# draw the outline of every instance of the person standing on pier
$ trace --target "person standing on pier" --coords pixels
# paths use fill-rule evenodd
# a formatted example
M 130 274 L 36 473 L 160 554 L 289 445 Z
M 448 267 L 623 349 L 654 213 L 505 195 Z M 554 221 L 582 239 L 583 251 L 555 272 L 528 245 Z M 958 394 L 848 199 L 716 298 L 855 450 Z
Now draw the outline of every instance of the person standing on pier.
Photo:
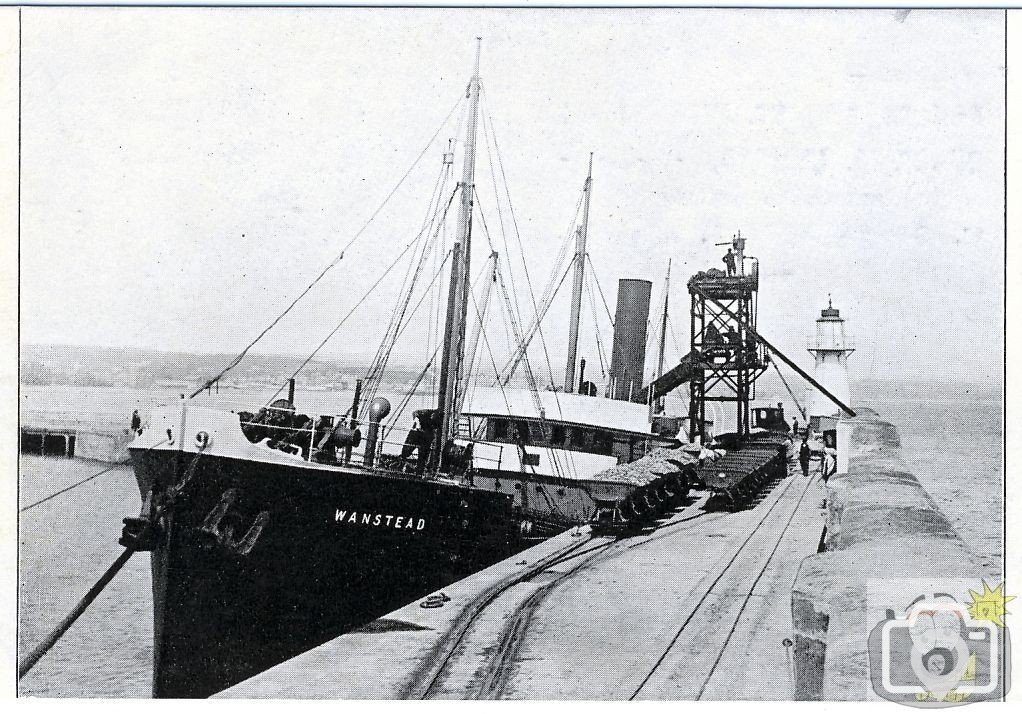
M 810 448 L 808 444 L 808 431 L 801 444 L 799 454 L 799 459 L 803 474 L 807 479 L 809 476 L 809 466 L 811 455 Z
M 837 467 L 837 454 L 836 449 L 827 444 L 825 444 L 822 456 L 822 462 L 821 466 L 822 476 L 825 483 L 828 481 L 829 477 L 836 473 Z

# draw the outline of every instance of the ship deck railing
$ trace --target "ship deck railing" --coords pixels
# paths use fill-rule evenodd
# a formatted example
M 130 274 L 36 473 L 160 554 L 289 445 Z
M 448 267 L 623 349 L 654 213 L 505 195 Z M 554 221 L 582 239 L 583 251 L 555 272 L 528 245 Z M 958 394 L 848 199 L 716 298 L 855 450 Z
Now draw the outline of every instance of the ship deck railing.
M 283 433 L 292 438 L 284 443 L 288 448 L 282 451 L 311 462 L 315 453 L 319 451 L 315 445 L 317 431 L 314 426 L 317 420 L 313 419 L 313 427 L 308 428 L 274 425 L 251 421 L 240 421 L 241 426 L 254 426 Z M 374 458 L 376 462 L 382 455 L 395 456 L 400 454 L 406 443 L 407 434 L 412 430 L 406 427 L 382 425 L 384 437 L 377 440 Z M 477 454 L 473 454 L 473 460 L 492 463 L 499 470 L 503 461 L 504 444 L 491 444 L 499 449 L 497 458 Z M 352 447 L 350 455 L 340 465 L 365 465 L 364 446 L 360 447 Z M 345 422 L 346 418 L 342 415 L 319 415 L 318 418 L 331 417 L 336 425 Z M 457 438 L 472 442 L 481 442 L 482 440 L 459 434 Z M 390 438 L 395 431 L 400 438 Z M 307 445 L 304 438 L 305 433 L 309 435 Z M 303 435 L 301 440 L 294 438 L 297 435 Z M 293 411 L 286 409 L 273 408 L 282 411 Z M 344 446 L 337 449 L 344 450 Z

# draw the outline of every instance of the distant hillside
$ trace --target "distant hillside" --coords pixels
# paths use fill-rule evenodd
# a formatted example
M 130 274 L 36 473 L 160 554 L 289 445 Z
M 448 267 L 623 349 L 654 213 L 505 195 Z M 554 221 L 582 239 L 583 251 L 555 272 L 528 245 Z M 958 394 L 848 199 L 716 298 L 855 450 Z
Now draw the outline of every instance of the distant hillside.
M 215 375 L 234 359 L 234 355 L 164 352 L 134 348 L 113 348 L 67 345 L 23 345 L 20 354 L 20 383 L 30 385 L 66 385 L 146 388 L 156 386 L 197 387 Z M 223 378 L 221 386 L 276 385 L 297 369 L 305 357 L 294 355 L 250 354 Z M 364 374 L 368 360 L 318 359 L 310 362 L 301 372 L 298 381 L 307 386 L 333 386 L 343 388 L 354 385 L 355 379 Z M 393 364 L 387 369 L 387 382 L 404 383 L 416 379 L 421 367 Z

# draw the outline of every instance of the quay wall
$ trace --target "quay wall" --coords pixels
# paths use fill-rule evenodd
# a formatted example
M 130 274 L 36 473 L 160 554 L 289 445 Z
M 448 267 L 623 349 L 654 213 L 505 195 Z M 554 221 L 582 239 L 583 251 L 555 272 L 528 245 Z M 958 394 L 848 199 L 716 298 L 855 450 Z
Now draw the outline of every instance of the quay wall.
M 848 471 L 831 477 L 826 487 L 826 524 L 819 553 L 803 560 L 793 586 L 791 604 L 794 635 L 795 698 L 799 700 L 854 700 L 876 699 L 870 681 L 867 641 L 877 613 L 867 611 L 869 593 L 897 592 L 898 581 L 933 578 L 935 574 L 962 577 L 982 574 L 982 565 L 955 530 L 951 522 L 904 463 L 898 429 L 865 408 L 851 421 Z
M 116 432 L 85 431 L 79 430 L 76 435 L 75 457 L 80 458 L 112 463 L 120 463 L 125 462 L 129 459 L 128 447 L 132 440 L 131 432 L 127 430 Z
M 33 414 L 22 420 L 20 430 L 23 439 L 28 435 L 58 437 L 62 436 L 73 443 L 73 457 L 110 463 L 118 463 L 127 461 L 129 457 L 128 448 L 133 438 L 131 431 L 118 425 L 99 422 L 95 423 L 79 420 L 45 415 Z

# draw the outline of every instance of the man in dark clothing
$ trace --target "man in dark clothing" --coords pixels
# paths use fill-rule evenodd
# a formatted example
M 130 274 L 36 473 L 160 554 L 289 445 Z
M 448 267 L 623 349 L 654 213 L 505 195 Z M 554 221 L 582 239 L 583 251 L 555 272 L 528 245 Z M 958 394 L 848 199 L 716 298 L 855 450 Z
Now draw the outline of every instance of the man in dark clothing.
M 141 421 L 139 413 L 137 409 L 133 411 L 131 419 L 131 431 L 137 434 L 141 433 Z
M 412 429 L 408 433 L 401 454 L 403 459 L 410 461 L 412 457 L 416 455 L 415 468 L 415 473 L 420 475 L 424 472 L 430 451 L 432 436 L 426 433 L 418 417 L 414 417 Z
M 735 254 L 731 248 L 729 248 L 727 254 L 722 259 L 726 266 L 726 271 L 728 276 L 733 276 L 736 272 L 736 261 Z
M 808 478 L 809 474 L 810 453 L 810 448 L 807 442 L 808 433 L 802 442 L 799 453 L 799 459 L 802 470 L 805 477 Z
M 439 415 L 436 409 L 422 409 L 413 412 L 413 428 L 409 432 L 402 450 L 402 458 L 409 460 L 414 455 L 416 456 L 415 473 L 421 475 L 427 466 L 432 450 L 435 433 L 439 425 Z

